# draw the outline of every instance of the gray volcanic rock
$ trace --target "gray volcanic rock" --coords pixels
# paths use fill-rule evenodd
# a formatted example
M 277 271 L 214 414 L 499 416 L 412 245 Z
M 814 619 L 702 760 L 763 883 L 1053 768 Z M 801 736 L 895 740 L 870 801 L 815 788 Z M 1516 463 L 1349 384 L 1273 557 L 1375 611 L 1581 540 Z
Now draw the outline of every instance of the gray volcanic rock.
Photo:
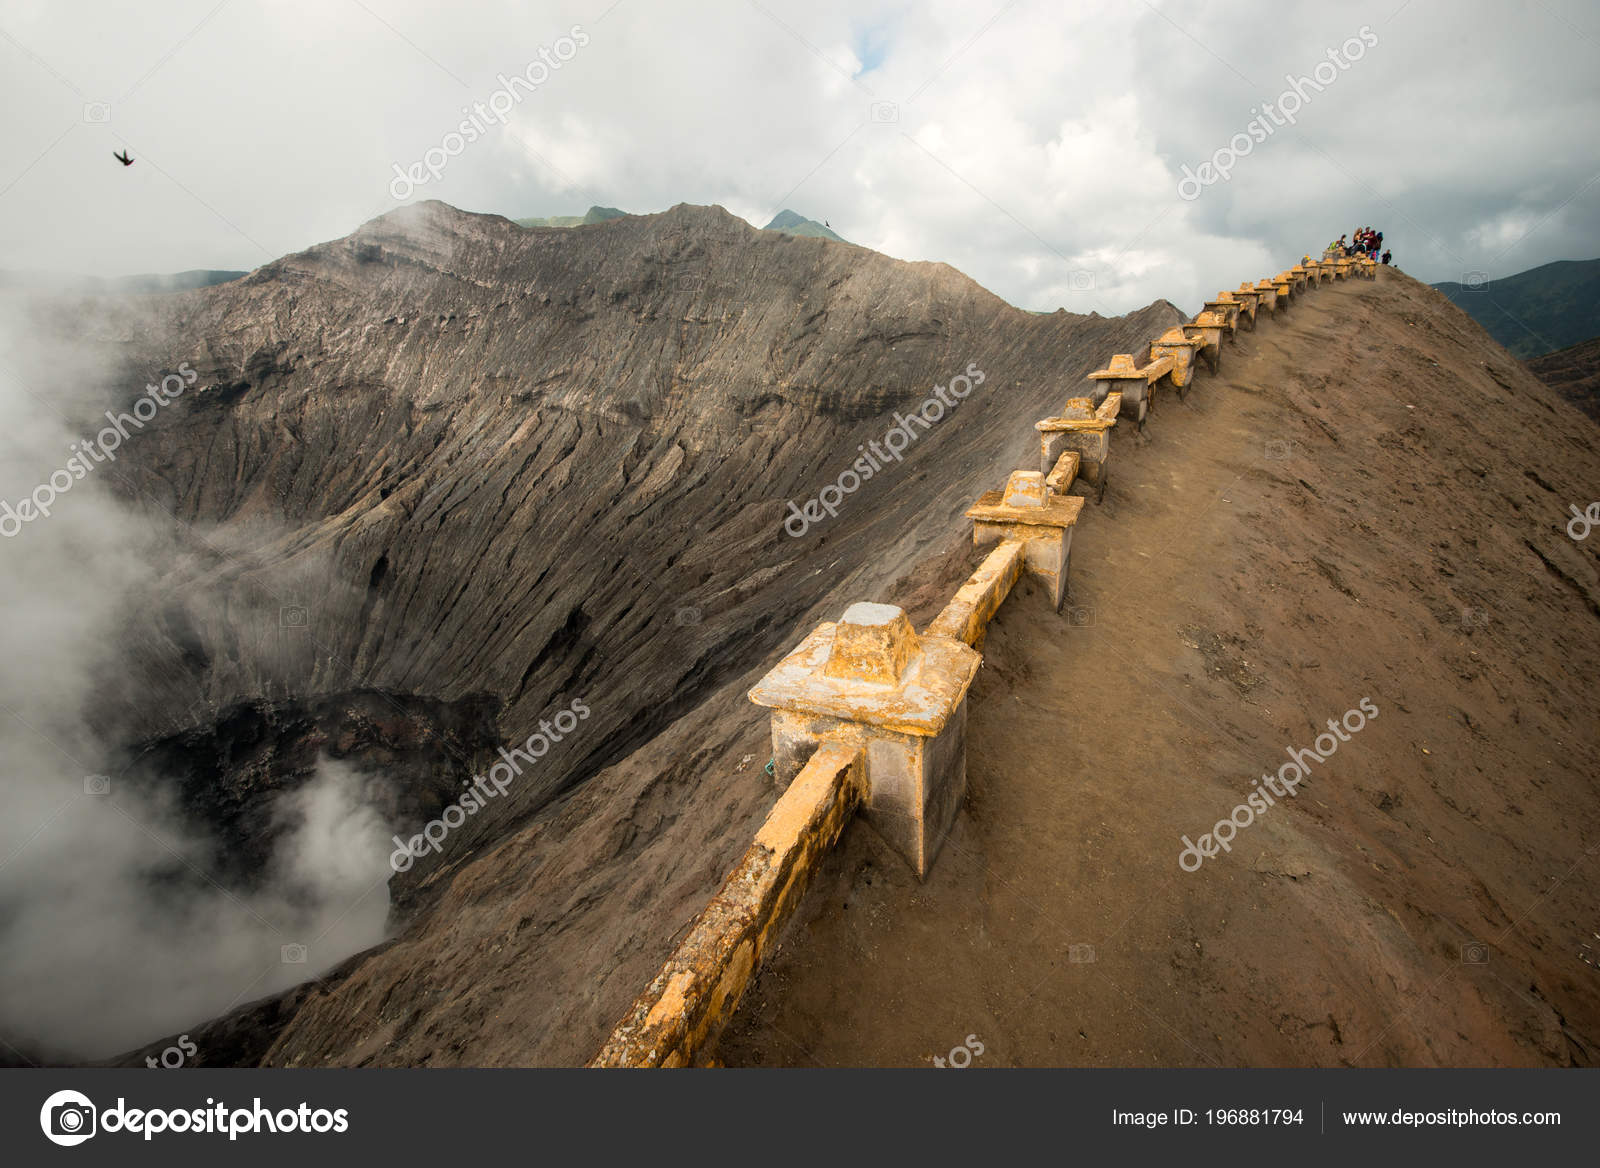
M 126 670 L 103 693 L 104 731 L 144 753 L 189 734 L 207 743 L 194 775 L 216 764 L 215 726 L 264 700 L 279 723 L 332 733 L 317 709 L 389 694 L 397 711 L 490 709 L 501 743 L 515 746 L 576 698 L 592 711 L 496 803 L 390 886 L 410 917 L 394 942 L 346 963 L 296 1010 L 256 1011 L 285 1033 L 227 1047 L 294 1064 L 575 1062 L 618 1013 L 741 848 L 774 795 L 762 779 L 764 722 L 741 698 L 746 680 L 848 600 L 881 598 L 918 559 L 954 548 L 967 503 L 1037 457 L 1032 420 L 1056 411 L 1088 372 L 1178 320 L 1169 304 L 1118 319 L 1021 312 L 945 265 L 900 262 L 854 246 L 757 230 L 719 208 L 686 206 L 569 229 L 531 229 L 431 202 L 406 208 L 231 283 L 148 301 L 59 307 L 39 323 L 112 355 L 129 401 L 154 372 L 189 364 L 199 381 L 123 449 L 115 482 L 129 503 L 169 516 L 175 547 L 157 616 L 129 634 Z M 784 533 L 788 499 L 801 504 L 850 467 L 859 450 L 972 364 L 984 384 L 801 539 Z M 455 770 L 400 799 L 408 831 L 438 811 L 449 791 L 498 757 L 479 738 L 446 735 Z M 520 1027 L 509 1037 L 468 985 L 492 985 Z M 274 756 L 306 762 L 292 734 L 271 738 Z M 737 775 L 719 760 L 759 752 Z M 943 575 L 958 579 L 964 553 L 950 552 Z M 437 994 L 444 968 L 461 994 Z

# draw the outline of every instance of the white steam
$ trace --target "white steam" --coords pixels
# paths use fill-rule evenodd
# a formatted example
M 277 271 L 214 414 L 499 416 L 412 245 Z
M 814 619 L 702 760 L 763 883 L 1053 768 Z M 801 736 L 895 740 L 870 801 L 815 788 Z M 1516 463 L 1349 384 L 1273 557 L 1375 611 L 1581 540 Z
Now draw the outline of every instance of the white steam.
M 172 531 L 132 513 L 111 493 L 115 464 L 99 465 L 56 500 L 49 514 L 0 539 L 0 1044 L 0 1055 L 103 1058 L 191 1027 L 234 1006 L 292 986 L 384 938 L 390 828 L 372 808 L 367 779 L 347 766 L 324 759 L 311 782 L 280 799 L 274 811 L 282 833 L 263 879 L 247 894 L 219 887 L 204 876 L 216 844 L 194 833 L 162 793 L 142 793 L 115 773 L 116 743 L 100 740 L 93 694 L 123 665 L 122 636 L 152 601 L 172 602 L 159 591 Z M 71 443 L 93 432 L 88 420 L 111 403 L 92 406 L 84 387 L 105 385 L 81 353 L 44 352 L 11 305 L 0 305 L 0 500 L 14 504 L 72 457 Z

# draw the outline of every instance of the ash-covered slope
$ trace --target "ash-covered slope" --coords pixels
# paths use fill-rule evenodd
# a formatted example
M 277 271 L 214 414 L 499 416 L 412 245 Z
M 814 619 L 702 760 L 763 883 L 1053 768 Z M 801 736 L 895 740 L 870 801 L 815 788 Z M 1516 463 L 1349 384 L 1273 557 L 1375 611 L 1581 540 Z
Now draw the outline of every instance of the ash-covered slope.
M 1112 491 L 1073 538 L 1072 614 L 1009 599 L 987 631 L 985 661 L 969 697 L 967 804 L 928 882 L 918 884 L 859 821 L 827 861 L 778 960 L 764 972 L 718 1051 L 726 1065 L 928 1065 L 974 1034 L 985 1046 L 976 1066 L 1596 1066 L 1600 1057 L 1600 540 L 1571 517 L 1600 491 L 1598 432 L 1438 292 L 1387 268 L 1376 283 L 1346 280 L 1310 293 L 1228 349 L 1221 371 L 1152 419 L 1149 442 L 1121 446 Z M 1283 798 L 1295 756 L 1310 772 Z
M 177 554 L 161 579 L 162 606 L 136 631 L 98 706 L 105 734 L 135 747 L 152 782 L 177 782 L 188 810 L 245 855 L 269 822 L 262 801 L 300 782 L 319 751 L 389 775 L 394 826 L 407 834 L 438 814 L 467 780 L 576 699 L 591 713 L 495 801 L 390 886 L 407 919 L 389 948 L 350 960 L 329 988 L 297 992 L 213 1029 L 212 1061 L 443 1063 L 571 1062 L 584 1058 L 721 874 L 768 803 L 761 722 L 739 697 L 742 684 L 825 610 L 881 591 L 953 529 L 960 510 L 1033 451 L 1031 425 L 1110 352 L 1131 349 L 1177 319 L 1165 303 L 1121 319 L 1022 313 L 944 265 L 903 263 L 854 247 L 757 231 L 717 208 L 688 207 L 569 229 L 533 229 L 427 202 L 225 285 L 148 302 L 55 308 L 37 323 L 111 359 L 129 396 L 156 371 L 188 364 L 199 380 L 121 452 L 117 483 L 128 503 L 172 515 Z M 802 539 L 785 534 L 786 501 L 812 498 L 906 413 L 973 366 L 983 384 Z M 584 788 L 540 813 L 552 795 L 588 778 Z M 591 777 L 667 732 L 633 760 Z
M 1020 313 L 945 265 L 906 264 L 869 252 L 758 232 L 719 209 L 687 207 L 573 230 L 521 230 L 504 220 L 429 203 L 374 220 L 350 237 L 271 264 L 235 285 L 171 300 L 154 335 L 128 339 L 133 367 L 175 366 L 186 358 L 200 377 L 191 400 L 143 434 L 124 465 L 137 493 L 192 527 L 221 526 L 211 545 L 257 543 L 168 582 L 175 592 L 199 584 L 231 601 L 172 621 L 173 635 L 141 645 L 140 726 L 192 708 L 196 680 L 213 708 L 284 691 L 295 697 L 369 689 L 457 701 L 486 693 L 501 702 L 501 738 L 520 742 L 556 702 L 587 694 L 594 717 L 540 765 L 545 780 L 521 786 L 519 807 L 533 807 L 564 778 L 620 757 L 779 642 L 870 541 L 919 540 L 971 494 L 942 464 L 1049 403 L 1109 346 L 1168 324 L 1168 308 L 1116 321 Z M 851 497 L 843 515 L 798 540 L 783 535 L 786 499 L 807 500 L 857 458 L 857 447 L 973 363 L 986 384 L 914 448 L 913 456 Z M 238 614 L 260 608 L 256 570 L 294 582 L 272 588 L 282 606 L 305 610 L 306 637 L 268 637 L 268 652 L 240 632 Z M 902 508 L 918 512 L 916 526 L 872 516 Z M 918 480 L 938 464 L 937 507 Z

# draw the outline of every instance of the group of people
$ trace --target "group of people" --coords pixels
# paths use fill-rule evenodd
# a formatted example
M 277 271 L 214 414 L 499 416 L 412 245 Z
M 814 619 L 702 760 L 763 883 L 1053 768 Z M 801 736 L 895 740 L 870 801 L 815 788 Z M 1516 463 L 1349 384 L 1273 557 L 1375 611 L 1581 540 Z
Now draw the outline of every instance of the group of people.
M 1348 258 L 1352 256 L 1361 256 L 1379 260 L 1381 252 L 1381 262 L 1386 265 L 1391 263 L 1392 252 L 1382 249 L 1383 233 L 1367 226 L 1357 229 L 1348 236 L 1342 235 L 1330 245 L 1325 254 L 1325 258 Z

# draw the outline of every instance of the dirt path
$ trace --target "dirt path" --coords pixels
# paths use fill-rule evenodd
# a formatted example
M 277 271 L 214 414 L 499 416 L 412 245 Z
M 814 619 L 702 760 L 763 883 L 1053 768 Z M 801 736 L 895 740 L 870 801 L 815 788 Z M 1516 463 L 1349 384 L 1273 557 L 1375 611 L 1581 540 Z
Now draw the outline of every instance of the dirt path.
M 1162 401 L 1143 437 L 1118 432 L 1107 502 L 1089 511 L 1074 540 L 1070 605 L 1056 616 L 1026 583 L 993 624 L 970 705 L 967 804 L 929 880 L 921 886 L 863 822 L 854 823 L 718 1051 L 727 1065 L 929 1065 L 971 1036 L 984 1048 L 972 1065 L 1531 1065 L 1600 1063 L 1600 705 L 1591 682 L 1600 670 L 1600 537 L 1578 545 L 1562 531 L 1568 503 L 1587 504 L 1600 490 L 1595 427 L 1539 384 L 1443 298 L 1395 272 L 1378 282 L 1324 287 L 1226 352 L 1221 377 L 1202 376 L 1186 402 Z M 1275 770 L 1366 697 L 1380 713 L 1195 873 L 1179 869 L 1180 836 L 1198 839 L 1243 800 L 1262 771 Z

